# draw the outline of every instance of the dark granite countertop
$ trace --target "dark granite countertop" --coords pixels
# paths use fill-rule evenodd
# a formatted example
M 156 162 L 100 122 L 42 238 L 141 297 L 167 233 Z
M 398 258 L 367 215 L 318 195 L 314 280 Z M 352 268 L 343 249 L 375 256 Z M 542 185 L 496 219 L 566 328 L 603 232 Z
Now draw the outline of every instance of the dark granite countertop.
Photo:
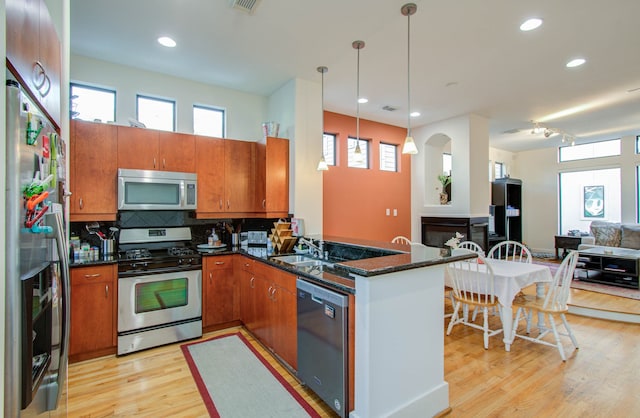
M 345 293 L 355 294 L 355 276 L 370 277 L 418 268 L 443 264 L 462 259 L 473 258 L 474 254 L 449 256 L 444 249 L 414 245 L 407 245 L 331 236 L 321 236 L 315 235 L 306 237 L 315 241 L 322 240 L 329 254 L 329 258 L 334 266 L 296 266 L 282 262 L 274 258 L 283 254 L 268 256 L 264 248 L 243 247 L 231 249 L 230 248 L 202 254 L 205 257 L 224 255 L 241 254 L 276 267 L 314 282 L 328 286 Z M 95 265 L 113 264 L 117 263 L 117 257 L 102 257 L 97 260 L 70 260 L 70 268 Z
M 83 259 L 79 260 L 69 260 L 69 268 L 79 267 L 96 266 L 100 265 L 117 264 L 117 256 L 101 256 L 96 260 Z
M 444 249 L 414 245 L 407 245 L 329 236 L 308 236 L 315 240 L 323 239 L 325 248 L 329 248 L 329 260 L 334 263 L 333 267 L 326 266 L 298 267 L 280 261 L 274 258 L 284 254 L 277 254 L 268 257 L 265 251 L 243 247 L 235 250 L 216 251 L 202 256 L 210 256 L 234 254 L 242 254 L 297 275 L 314 282 L 325 285 L 346 293 L 355 294 L 355 275 L 370 277 L 429 266 L 433 266 L 475 257 L 472 253 L 461 255 L 449 256 Z M 352 259 L 340 257 L 366 257 L 368 253 L 376 255 L 365 258 Z

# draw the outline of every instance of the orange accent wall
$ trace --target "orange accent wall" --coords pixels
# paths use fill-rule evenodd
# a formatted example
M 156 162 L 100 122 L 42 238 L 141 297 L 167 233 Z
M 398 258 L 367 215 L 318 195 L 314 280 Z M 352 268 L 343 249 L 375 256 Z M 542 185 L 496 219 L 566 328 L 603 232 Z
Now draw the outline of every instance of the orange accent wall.
M 401 154 L 402 145 L 406 136 L 406 129 L 376 122 L 360 119 L 360 138 L 369 140 L 370 169 L 353 168 L 347 167 L 347 146 L 348 136 L 356 137 L 356 118 L 324 111 L 324 132 L 336 135 L 336 166 L 330 166 L 328 171 L 323 172 L 323 234 L 332 236 L 388 241 L 399 234 L 410 237 L 411 229 L 411 156 Z M 379 142 L 398 145 L 398 172 L 379 171 Z M 385 215 L 387 207 L 390 211 L 390 216 Z M 393 210 L 397 208 L 397 216 L 393 216 Z

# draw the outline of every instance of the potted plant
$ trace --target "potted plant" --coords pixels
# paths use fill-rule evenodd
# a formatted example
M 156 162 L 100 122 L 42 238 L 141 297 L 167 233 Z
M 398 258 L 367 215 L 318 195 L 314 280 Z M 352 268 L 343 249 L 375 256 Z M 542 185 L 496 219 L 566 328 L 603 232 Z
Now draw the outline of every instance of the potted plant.
M 446 192 L 446 188 L 451 182 L 451 175 L 449 175 L 445 173 L 438 175 L 438 179 L 440 182 L 442 186 L 440 194 L 440 204 L 447 204 L 449 199 L 448 200 L 448 195 Z

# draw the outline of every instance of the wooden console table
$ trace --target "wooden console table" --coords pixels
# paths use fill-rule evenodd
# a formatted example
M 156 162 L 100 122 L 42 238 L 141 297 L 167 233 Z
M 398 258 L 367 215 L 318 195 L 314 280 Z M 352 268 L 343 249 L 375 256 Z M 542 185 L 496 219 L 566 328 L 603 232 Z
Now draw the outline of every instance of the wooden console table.
M 569 250 L 578 250 L 580 243 L 581 245 L 582 237 L 578 236 L 556 235 L 555 238 L 555 244 L 556 258 L 560 259 L 559 249 L 563 249 L 562 259 L 564 258 Z

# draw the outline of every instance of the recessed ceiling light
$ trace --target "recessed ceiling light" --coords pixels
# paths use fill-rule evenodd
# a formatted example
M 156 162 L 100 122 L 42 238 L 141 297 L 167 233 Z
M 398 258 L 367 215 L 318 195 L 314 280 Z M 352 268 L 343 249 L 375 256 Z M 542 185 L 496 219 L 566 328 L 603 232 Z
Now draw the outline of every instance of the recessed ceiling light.
M 160 37 L 157 39 L 158 43 L 166 47 L 172 48 L 176 46 L 176 42 L 172 39 L 170 37 L 162 36 L 164 37 Z
M 586 61 L 585 59 L 581 58 L 577 58 L 570 61 L 566 64 L 566 67 L 570 68 L 577 67 L 583 65 Z
M 520 30 L 523 31 L 528 31 L 533 30 L 539 27 L 543 23 L 542 19 L 538 18 L 531 18 L 523 22 L 520 26 Z
M 368 99 L 363 97 L 362 97 L 358 99 L 358 103 L 365 104 L 363 103 L 368 103 Z
M 412 112 L 411 112 L 410 116 L 413 117 L 417 117 L 421 115 L 421 113 L 416 111 Z

